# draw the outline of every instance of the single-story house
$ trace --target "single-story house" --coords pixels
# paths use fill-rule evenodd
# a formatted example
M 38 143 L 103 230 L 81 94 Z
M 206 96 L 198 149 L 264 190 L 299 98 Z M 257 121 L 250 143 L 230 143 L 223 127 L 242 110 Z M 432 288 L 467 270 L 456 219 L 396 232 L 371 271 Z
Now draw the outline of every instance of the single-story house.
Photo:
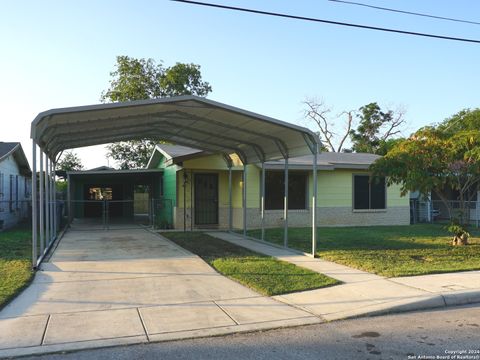
M 0 231 L 11 227 L 23 220 L 28 219 L 31 213 L 31 170 L 27 159 L 19 142 L 0 142 Z
M 318 185 L 317 224 L 323 226 L 406 225 L 410 223 L 409 198 L 400 196 L 400 185 L 387 186 L 384 179 L 370 180 L 369 167 L 379 156 L 362 153 L 331 153 L 325 152 L 318 155 L 317 163 Z M 223 156 L 184 146 L 162 144 L 156 146 L 146 169 L 163 169 L 161 196 L 173 203 L 173 229 L 217 228 L 223 229 L 228 228 L 229 197 L 228 186 L 228 168 Z M 310 225 L 311 219 L 309 196 L 312 192 L 312 155 L 289 158 L 289 225 L 293 227 L 306 227 Z M 265 163 L 265 227 L 279 227 L 283 225 L 284 210 L 284 160 L 279 161 L 269 161 Z M 261 191 L 261 164 L 248 164 L 247 169 L 247 227 L 256 228 L 261 227 Z M 242 205 L 243 169 L 240 159 L 233 157 L 232 183 L 233 223 L 234 228 L 241 228 L 243 221 Z

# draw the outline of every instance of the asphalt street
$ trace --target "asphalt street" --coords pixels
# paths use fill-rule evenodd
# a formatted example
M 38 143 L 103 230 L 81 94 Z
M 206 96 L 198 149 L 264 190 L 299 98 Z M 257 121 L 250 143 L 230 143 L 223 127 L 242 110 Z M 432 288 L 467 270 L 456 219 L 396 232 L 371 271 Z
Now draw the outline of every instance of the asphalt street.
M 38 360 L 70 360 L 113 359 L 117 360 L 146 359 L 203 359 L 207 360 L 248 359 L 474 359 L 480 359 L 480 305 L 417 312 L 340 321 L 311 326 L 273 330 L 262 332 L 180 341 L 117 347 L 58 354 L 46 355 L 27 358 Z

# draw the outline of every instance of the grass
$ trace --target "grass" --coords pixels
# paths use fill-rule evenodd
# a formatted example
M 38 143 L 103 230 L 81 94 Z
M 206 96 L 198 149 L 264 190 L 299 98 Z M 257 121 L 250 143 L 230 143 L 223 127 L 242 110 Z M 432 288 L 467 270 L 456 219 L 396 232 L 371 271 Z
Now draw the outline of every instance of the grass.
M 407 276 L 473 270 L 480 270 L 480 231 L 475 228 L 468 229 L 471 234 L 470 245 L 462 247 L 454 247 L 450 245 L 451 238 L 442 225 L 428 224 L 418 224 L 406 226 L 345 227 L 340 228 L 334 227 L 318 228 L 318 234 L 317 255 L 321 258 L 388 277 Z M 289 233 L 289 246 L 307 252 L 311 252 L 311 228 L 290 228 Z M 266 240 L 283 246 L 283 229 L 266 229 Z M 247 235 L 260 238 L 260 230 L 250 230 Z
M 31 229 L 27 227 L 18 227 L 0 232 L 0 309 L 6 305 L 11 300 L 30 283 L 33 273 L 31 266 Z
M 180 246 L 201 257 L 215 269 L 222 274 L 239 282 L 244 285 L 253 289 L 260 293 L 269 296 L 314 289 L 339 284 L 337 280 L 301 267 L 261 254 L 199 232 L 187 233 L 171 232 L 161 234 Z

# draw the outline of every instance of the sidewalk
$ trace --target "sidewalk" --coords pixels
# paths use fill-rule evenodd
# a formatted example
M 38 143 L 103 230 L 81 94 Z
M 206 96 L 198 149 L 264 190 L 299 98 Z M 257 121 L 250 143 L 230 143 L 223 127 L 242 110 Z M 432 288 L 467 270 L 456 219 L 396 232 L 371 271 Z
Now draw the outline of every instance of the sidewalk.
M 433 308 L 466 304 L 480 302 L 480 271 L 475 271 L 396 278 L 387 278 L 331 262 L 316 258 L 309 257 L 290 250 L 276 247 L 257 241 L 246 239 L 238 235 L 224 232 L 210 232 L 209 235 L 264 254 L 304 267 L 331 277 L 343 282 L 343 284 L 332 287 L 277 296 L 275 299 L 307 311 L 328 321 L 354 317 Z

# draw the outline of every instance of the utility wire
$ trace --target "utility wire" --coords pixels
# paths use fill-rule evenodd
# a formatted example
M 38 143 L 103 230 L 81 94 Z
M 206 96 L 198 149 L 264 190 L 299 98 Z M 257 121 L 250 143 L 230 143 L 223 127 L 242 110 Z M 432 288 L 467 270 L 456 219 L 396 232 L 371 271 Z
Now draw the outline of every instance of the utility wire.
M 409 31 L 365 25 L 341 22 L 301 16 L 257 10 L 210 3 L 188 0 L 170 0 L 170 1 L 203 6 L 224 9 L 258 14 L 279 17 L 300 20 L 336 25 L 373 30 L 394 33 L 440 39 L 480 44 L 480 40 L 454 37 Z
M 480 25 L 480 22 L 471 21 L 467 20 L 445 17 L 437 16 L 429 14 L 413 12 L 396 9 L 381 7 L 363 3 L 355 2 L 340 0 L 327 0 L 333 2 L 359 6 L 366 7 L 386 11 L 406 14 L 437 19 L 451 21 L 471 24 L 476 25 Z

